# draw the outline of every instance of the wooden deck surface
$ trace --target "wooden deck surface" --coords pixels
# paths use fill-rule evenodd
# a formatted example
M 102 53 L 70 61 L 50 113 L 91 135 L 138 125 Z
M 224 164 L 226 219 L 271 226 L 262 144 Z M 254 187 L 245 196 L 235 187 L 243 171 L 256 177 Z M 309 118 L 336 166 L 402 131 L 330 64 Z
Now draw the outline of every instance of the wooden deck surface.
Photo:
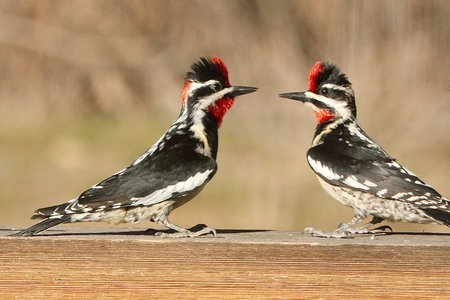
M 54 230 L 49 230 L 46 235 L 29 238 L 6 237 L 12 232 L 7 228 L 0 229 L 0 299 L 224 299 L 438 299 L 450 299 L 450 234 L 400 233 L 377 236 L 359 236 L 353 239 L 323 239 L 302 236 L 301 232 L 234 230 L 219 230 L 217 237 L 203 237 L 195 239 L 164 239 L 153 236 L 144 231 L 107 228 L 79 228 L 71 226 L 61 226 Z

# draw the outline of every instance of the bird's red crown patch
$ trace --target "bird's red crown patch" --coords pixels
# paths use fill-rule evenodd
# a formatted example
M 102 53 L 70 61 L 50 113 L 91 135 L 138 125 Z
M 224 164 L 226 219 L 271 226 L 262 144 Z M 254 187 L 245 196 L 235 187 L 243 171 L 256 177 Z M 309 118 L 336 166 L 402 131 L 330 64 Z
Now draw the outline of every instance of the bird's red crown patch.
M 322 71 L 323 67 L 321 62 L 316 62 L 314 66 L 311 68 L 308 83 L 308 90 L 312 92 L 314 92 L 315 91 L 317 87 L 316 85 L 317 79 L 320 74 Z
M 211 59 L 214 65 L 219 69 L 220 69 L 223 75 L 225 81 L 225 85 L 226 87 L 230 87 L 230 85 L 228 77 L 228 73 L 227 68 L 223 61 L 218 57 L 217 56 L 213 56 Z

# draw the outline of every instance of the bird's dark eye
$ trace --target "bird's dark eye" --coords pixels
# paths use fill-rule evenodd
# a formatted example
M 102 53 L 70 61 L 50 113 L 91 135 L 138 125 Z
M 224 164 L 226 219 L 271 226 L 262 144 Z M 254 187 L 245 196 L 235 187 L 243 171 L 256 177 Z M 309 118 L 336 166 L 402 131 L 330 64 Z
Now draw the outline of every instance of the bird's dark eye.
M 222 88 L 221 84 L 218 82 L 215 83 L 210 85 L 211 89 L 215 92 L 217 92 L 221 90 Z
M 326 95 L 324 96 L 328 95 L 330 90 L 328 88 L 324 87 L 323 86 L 320 90 L 320 94 L 322 95 Z

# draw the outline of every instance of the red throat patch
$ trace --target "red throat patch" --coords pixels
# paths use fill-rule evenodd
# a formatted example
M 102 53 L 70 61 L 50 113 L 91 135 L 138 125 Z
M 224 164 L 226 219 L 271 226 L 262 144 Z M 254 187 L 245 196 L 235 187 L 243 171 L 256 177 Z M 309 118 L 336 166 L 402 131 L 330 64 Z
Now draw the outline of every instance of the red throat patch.
M 316 62 L 314 66 L 311 68 L 308 83 L 308 90 L 311 92 L 315 92 L 316 88 L 317 88 L 316 83 L 317 78 L 321 72 L 323 68 L 321 62 Z
M 224 98 L 218 100 L 213 104 L 208 107 L 210 112 L 217 120 L 217 126 L 220 127 L 222 123 L 225 113 L 230 109 L 234 102 L 234 98 Z M 216 56 L 212 56 L 211 59 L 215 66 L 220 69 L 224 76 L 225 80 L 225 87 L 229 87 L 231 86 L 229 82 L 228 75 L 228 71 L 226 66 L 220 58 Z
M 316 116 L 317 121 L 317 125 L 319 125 L 329 120 L 334 118 L 334 115 L 329 112 L 328 110 L 324 109 L 314 109 L 314 112 Z
M 218 100 L 213 104 L 208 107 L 208 108 L 210 112 L 217 120 L 217 126 L 220 127 L 224 116 L 226 113 L 228 109 L 230 109 L 234 102 L 234 98 L 223 98 Z

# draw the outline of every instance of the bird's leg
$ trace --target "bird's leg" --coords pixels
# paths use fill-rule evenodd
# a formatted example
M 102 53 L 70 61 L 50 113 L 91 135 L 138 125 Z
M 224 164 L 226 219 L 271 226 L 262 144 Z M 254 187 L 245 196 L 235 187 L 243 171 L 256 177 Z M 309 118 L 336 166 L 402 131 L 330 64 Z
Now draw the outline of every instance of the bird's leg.
M 387 225 L 378 227 L 371 230 L 368 228 L 383 221 L 385 219 L 378 217 L 374 216 L 371 221 L 357 228 L 349 228 L 346 230 L 353 234 L 367 234 L 365 233 L 373 234 L 385 232 L 386 228 L 392 231 L 391 227 Z
M 356 228 L 351 227 L 364 219 L 364 216 L 357 215 L 348 223 L 341 223 L 336 230 L 329 232 L 322 231 L 314 228 L 309 227 L 304 229 L 302 233 L 307 233 L 312 235 L 316 237 L 337 238 L 352 238 L 356 234 L 365 234 L 367 233 L 372 234 L 384 232 L 386 228 L 392 230 L 389 226 L 383 226 L 370 230 L 368 228 L 383 221 L 385 219 L 374 216 L 372 220 L 360 227 Z
M 353 232 L 351 231 L 351 227 L 356 224 L 358 223 L 365 218 L 365 216 L 359 215 L 355 215 L 353 219 L 348 223 L 341 223 L 336 230 L 329 232 L 327 232 L 310 227 L 304 228 L 303 233 L 311 234 L 311 235 L 316 237 L 335 238 L 353 238 Z
M 159 236 L 165 238 L 185 238 L 189 237 L 191 238 L 200 236 L 208 234 L 213 234 L 211 235 L 216 236 L 216 232 L 215 229 L 205 226 L 200 230 L 193 232 L 187 229 L 183 228 L 171 223 L 170 222 L 167 218 L 162 219 L 164 220 L 158 220 L 157 223 L 175 231 L 177 232 L 173 233 L 170 233 L 158 232 L 154 235 Z

